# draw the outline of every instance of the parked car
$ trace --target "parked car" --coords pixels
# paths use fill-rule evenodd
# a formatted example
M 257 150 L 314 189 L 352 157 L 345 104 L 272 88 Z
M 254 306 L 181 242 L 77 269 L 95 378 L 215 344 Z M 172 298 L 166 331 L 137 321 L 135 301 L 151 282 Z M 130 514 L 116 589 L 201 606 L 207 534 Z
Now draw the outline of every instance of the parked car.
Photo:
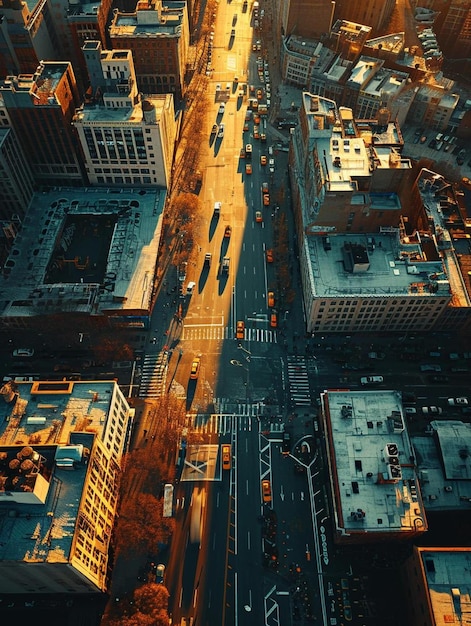
M 423 406 L 421 411 L 425 414 L 442 414 L 442 412 L 443 412 L 441 407 L 433 406 Z
M 267 301 L 268 303 L 268 307 L 270 308 L 274 307 L 275 303 L 275 295 L 273 291 L 268 291 Z
M 274 259 L 273 254 L 273 250 L 271 249 L 267 249 L 266 252 L 266 259 L 267 263 L 272 263 Z
M 13 357 L 28 358 L 33 356 L 34 354 L 34 349 L 32 348 L 18 348 L 13 351 Z
M 408 407 L 404 407 L 404 411 L 406 415 L 412 415 L 417 413 L 417 411 L 415 407 L 411 407 L 407 406 Z
M 383 376 L 373 375 L 372 376 L 368 376 L 360 378 L 360 382 L 362 385 L 377 384 L 383 383 Z
M 165 565 L 163 564 L 158 564 L 156 570 L 155 582 L 158 584 L 163 584 L 164 580 L 165 570 Z
M 455 398 L 448 398 L 448 404 L 451 406 L 458 406 L 467 405 L 469 404 L 468 399 L 469 398 L 463 397 L 459 397 Z
M 225 228 L 224 235 L 225 238 L 230 238 L 231 236 L 232 231 L 232 227 L 229 225 L 228 224 Z

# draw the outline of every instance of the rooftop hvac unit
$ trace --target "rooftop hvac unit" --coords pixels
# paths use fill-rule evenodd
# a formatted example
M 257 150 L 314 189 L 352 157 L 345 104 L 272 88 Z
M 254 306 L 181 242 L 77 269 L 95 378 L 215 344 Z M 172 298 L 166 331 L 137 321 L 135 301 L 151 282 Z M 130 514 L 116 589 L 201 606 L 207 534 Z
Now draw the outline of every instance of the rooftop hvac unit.
M 391 480 L 400 480 L 402 477 L 402 470 L 400 465 L 395 465 L 389 464 L 388 467 L 388 474 Z
M 393 443 L 387 443 L 384 452 L 386 459 L 388 459 L 393 456 L 398 456 L 398 448 L 397 444 Z
M 27 418 L 27 424 L 41 425 L 46 423 L 46 417 L 40 416 L 31 416 Z
M 64 458 L 60 459 L 56 459 L 56 465 L 58 468 L 65 469 L 74 469 L 74 459 L 70 458 Z

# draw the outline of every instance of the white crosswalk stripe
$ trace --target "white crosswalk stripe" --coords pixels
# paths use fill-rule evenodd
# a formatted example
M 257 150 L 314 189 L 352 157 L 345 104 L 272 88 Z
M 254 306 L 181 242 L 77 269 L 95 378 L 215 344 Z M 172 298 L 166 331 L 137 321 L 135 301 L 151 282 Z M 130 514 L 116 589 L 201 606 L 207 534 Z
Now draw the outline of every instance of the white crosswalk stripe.
M 166 391 L 166 382 L 168 366 L 168 359 L 166 353 L 160 353 L 156 355 L 146 355 L 142 367 L 142 371 L 139 390 L 139 397 L 146 398 L 156 398 L 165 395 Z
M 234 430 L 243 431 L 250 431 L 254 425 L 251 417 L 242 415 L 216 414 L 209 415 L 197 415 L 194 421 L 193 428 L 200 433 L 225 435 L 234 431 Z
M 304 357 L 300 356 L 288 356 L 287 371 L 288 369 L 288 380 L 289 390 L 292 402 L 298 406 L 310 406 L 312 401 L 310 392 L 309 377 L 306 361 Z
M 182 340 L 190 341 L 211 340 L 220 340 L 235 339 L 235 333 L 232 328 L 219 326 L 205 325 L 207 326 L 192 326 L 184 327 L 182 335 Z M 246 328 L 244 332 L 244 340 L 249 341 L 269 343 L 277 343 L 277 336 L 276 332 L 268 329 L 254 328 Z
M 246 402 L 242 402 L 227 398 L 215 398 L 213 403 L 218 413 L 223 414 L 232 414 L 242 416 L 255 417 L 261 415 L 265 406 L 263 402 L 259 402 L 247 404 Z

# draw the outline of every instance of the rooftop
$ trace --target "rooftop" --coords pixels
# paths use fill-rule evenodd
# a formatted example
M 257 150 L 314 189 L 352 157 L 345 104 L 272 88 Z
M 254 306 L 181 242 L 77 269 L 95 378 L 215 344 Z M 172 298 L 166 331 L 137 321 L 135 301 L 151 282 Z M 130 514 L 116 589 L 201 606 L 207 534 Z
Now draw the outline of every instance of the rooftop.
M 393 297 L 400 295 L 414 296 L 449 297 L 449 284 L 437 251 L 432 260 L 427 260 L 424 250 L 425 246 L 433 254 L 434 244 L 428 235 L 417 233 L 415 239 L 410 238 L 410 243 L 401 243 L 398 231 L 369 234 L 329 234 L 331 249 L 326 251 L 321 236 L 311 236 L 306 238 L 316 297 L 339 297 L 346 295 Z M 373 194 L 372 200 L 384 210 L 388 210 L 388 194 Z M 398 209 L 393 198 L 391 208 Z
M 65 381 L 4 382 L 0 390 L 0 446 L 39 446 L 68 445 L 70 438 L 74 432 L 86 432 L 101 435 L 105 427 L 115 383 L 111 381 Z
M 163 113 L 172 103 L 167 94 L 159 95 L 155 94 L 146 96 L 142 101 L 138 102 L 132 107 L 108 107 L 92 104 L 84 106 L 76 111 L 75 121 L 86 123 L 91 123 L 93 122 L 106 124 L 108 122 L 114 124 L 117 122 L 126 122 L 130 124 L 141 124 L 144 120 L 146 125 L 150 124 L 148 115 L 145 119 L 143 107 L 150 106 L 155 113 L 155 125 L 159 124 Z M 105 96 L 109 92 L 104 92 Z
M 451 623 L 464 624 L 468 622 L 471 591 L 471 551 L 467 548 L 416 548 L 422 561 L 422 569 L 428 585 L 428 600 L 430 604 L 435 626 L 446 626 Z
M 0 562 L 55 563 L 69 563 L 90 455 L 97 437 L 104 440 L 111 429 L 110 423 L 115 419 L 117 385 L 113 382 L 34 381 L 30 382 L 8 382 L 3 384 L 0 393 Z M 124 398 L 117 401 L 124 407 Z M 56 584 L 68 584 L 58 580 Z M 33 584 L 40 585 L 36 579 Z
M 186 11 L 186 2 L 181 2 L 172 2 L 171 6 L 154 6 L 146 2 L 138 3 L 137 10 L 133 13 L 122 13 L 117 11 L 112 21 L 110 28 L 110 37 L 146 37 L 150 36 L 171 37 L 180 36 L 182 24 L 184 17 L 184 11 Z
M 399 54 L 402 50 L 404 46 L 405 40 L 405 35 L 403 31 L 399 33 L 395 33 L 375 38 L 368 40 L 365 45 L 366 48 L 381 49 L 395 54 Z
M 332 478 L 340 508 L 337 512 L 337 525 L 348 534 L 352 532 L 370 533 L 379 532 L 415 532 L 426 531 L 425 513 L 414 468 L 414 456 L 405 424 L 401 394 L 395 391 L 376 391 L 326 391 L 323 395 L 323 401 L 331 431 L 329 438 L 330 456 L 333 474 Z
M 386 96 L 390 96 L 400 92 L 407 83 L 409 75 L 405 72 L 401 72 L 390 70 L 382 67 L 371 79 L 361 92 L 382 99 Z
M 355 86 L 359 89 L 370 82 L 383 65 L 384 61 L 376 59 L 372 57 L 361 56 L 352 69 L 346 85 L 351 87 Z
M 35 193 L 0 278 L 0 313 L 5 316 L 26 316 L 43 314 L 57 311 L 68 312 L 100 313 L 104 310 L 121 310 L 146 311 L 150 308 L 153 286 L 153 278 L 159 246 L 162 214 L 166 190 L 89 188 L 79 189 L 58 188 L 53 190 Z
M 455 420 L 435 420 L 431 422 L 428 434 L 412 437 L 412 442 L 417 460 L 422 495 L 427 509 L 436 510 L 446 510 L 469 509 L 471 502 L 471 465 L 470 446 L 465 442 L 471 442 L 471 424 Z

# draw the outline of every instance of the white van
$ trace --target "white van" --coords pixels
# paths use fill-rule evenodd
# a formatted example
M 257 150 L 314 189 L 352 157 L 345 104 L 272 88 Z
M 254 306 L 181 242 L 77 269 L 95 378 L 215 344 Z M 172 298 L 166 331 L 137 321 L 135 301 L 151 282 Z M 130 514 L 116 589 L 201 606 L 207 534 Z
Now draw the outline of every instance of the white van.
M 194 289 L 196 285 L 196 283 L 192 281 L 188 283 L 186 290 L 187 295 L 191 295 L 192 294 Z

